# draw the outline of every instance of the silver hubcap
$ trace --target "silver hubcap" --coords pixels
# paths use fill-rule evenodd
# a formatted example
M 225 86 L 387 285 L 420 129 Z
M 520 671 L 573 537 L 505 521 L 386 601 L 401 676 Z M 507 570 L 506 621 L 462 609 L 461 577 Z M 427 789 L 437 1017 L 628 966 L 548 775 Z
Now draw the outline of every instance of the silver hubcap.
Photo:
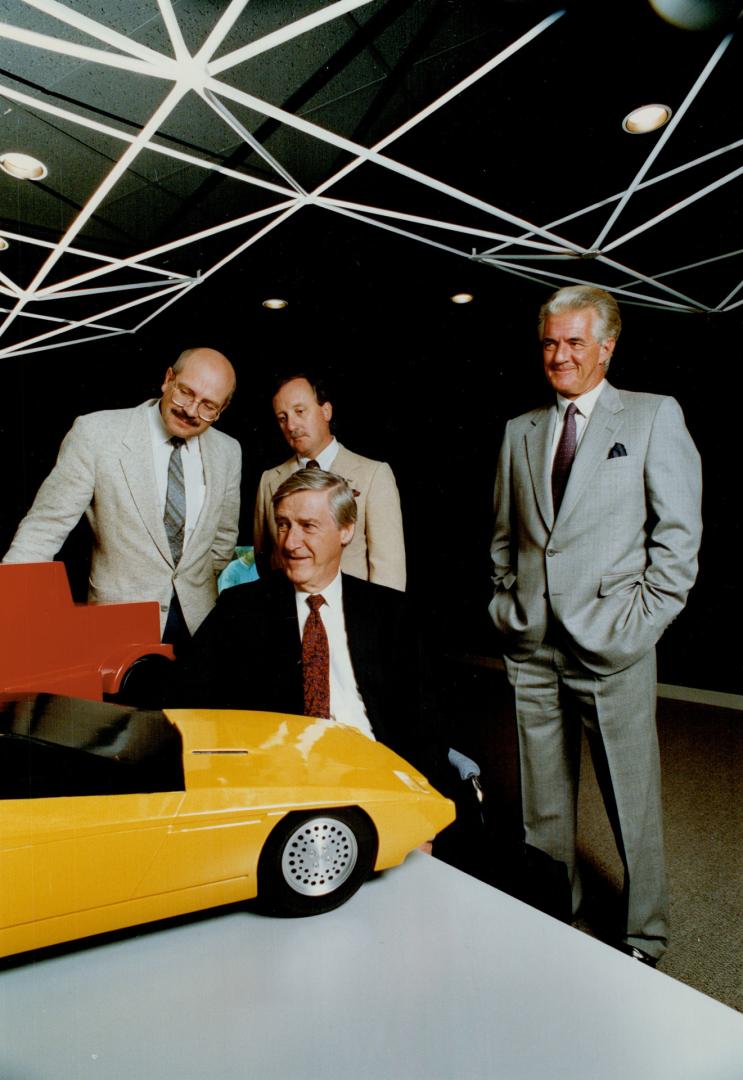
M 293 890 L 304 895 L 314 896 L 327 894 L 335 890 L 345 882 L 351 874 L 357 862 L 358 848 L 354 833 L 348 825 L 332 817 L 318 817 L 304 823 L 289 837 L 282 854 L 281 867 L 284 880 Z

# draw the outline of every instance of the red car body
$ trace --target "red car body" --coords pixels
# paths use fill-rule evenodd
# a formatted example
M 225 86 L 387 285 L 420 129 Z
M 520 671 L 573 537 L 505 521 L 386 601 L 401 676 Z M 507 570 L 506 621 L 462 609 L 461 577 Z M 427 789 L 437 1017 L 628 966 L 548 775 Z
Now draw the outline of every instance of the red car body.
M 160 644 L 159 605 L 155 602 L 145 602 L 98 605 L 74 604 L 63 562 L 0 565 L 0 693 L 45 692 L 99 700 L 119 693 L 134 665 L 146 657 L 173 658 L 172 646 Z

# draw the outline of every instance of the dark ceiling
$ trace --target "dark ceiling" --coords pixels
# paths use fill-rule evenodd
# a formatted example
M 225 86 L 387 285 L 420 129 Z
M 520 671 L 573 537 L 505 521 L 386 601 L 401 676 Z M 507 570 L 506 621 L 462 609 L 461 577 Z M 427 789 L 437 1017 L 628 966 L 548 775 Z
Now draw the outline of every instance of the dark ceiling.
M 481 283 L 484 275 L 517 274 L 548 287 L 570 281 L 598 282 L 625 300 L 680 311 L 723 311 L 743 303 L 740 195 L 743 153 L 740 125 L 741 42 L 728 18 L 703 31 L 682 30 L 661 19 L 646 0 L 565 5 L 497 0 L 119 0 L 115 5 L 93 0 L 0 0 L 0 152 L 21 151 L 46 163 L 48 176 L 22 182 L 0 172 L 0 233 L 10 244 L 0 255 L 0 356 L 18 354 L 134 331 L 208 281 L 241 275 L 243 304 L 256 304 L 277 291 L 292 304 L 376 285 L 404 286 L 406 281 Z M 652 135 L 628 135 L 620 126 L 629 109 L 652 101 L 672 106 L 672 122 Z
M 728 477 L 739 454 L 737 424 L 721 422 L 743 326 L 740 96 L 741 42 L 723 18 L 703 31 L 682 30 L 660 19 L 647 0 L 572 2 L 563 9 L 525 0 L 235 0 L 76 0 L 69 7 L 49 0 L 0 0 L 0 152 L 23 151 L 44 161 L 49 175 L 34 182 L 0 177 L 0 348 L 5 359 L 0 435 L 3 499 L 0 538 L 6 545 L 52 463 L 73 416 L 95 409 L 129 406 L 158 391 L 166 366 L 186 347 L 204 343 L 227 352 L 239 371 L 239 391 L 221 423 L 244 446 L 242 543 L 248 543 L 257 477 L 286 453 L 268 404 L 276 372 L 313 367 L 330 383 L 338 437 L 357 452 L 390 461 L 402 492 L 411 585 L 432 627 L 447 625 L 462 651 L 494 648 L 488 613 L 493 474 L 506 418 L 537 404 L 546 391 L 535 332 L 536 311 L 550 290 L 570 279 L 609 285 L 620 298 L 626 322 L 611 374 L 619 386 L 677 396 L 705 465 L 705 534 L 700 577 L 686 612 L 660 643 L 661 678 L 686 685 L 742 692 L 736 635 L 721 632 L 743 603 L 738 561 L 743 536 L 737 488 Z M 620 121 L 635 105 L 660 101 L 674 109 L 672 123 L 654 135 L 630 136 Z M 63 553 L 81 599 L 86 593 L 88 537 L 80 534 Z M 740 7 L 736 0 L 653 0 L 685 12 Z M 473 290 L 476 302 L 456 308 L 447 297 L 461 287 Z M 265 311 L 260 301 L 274 294 L 290 301 L 284 312 Z

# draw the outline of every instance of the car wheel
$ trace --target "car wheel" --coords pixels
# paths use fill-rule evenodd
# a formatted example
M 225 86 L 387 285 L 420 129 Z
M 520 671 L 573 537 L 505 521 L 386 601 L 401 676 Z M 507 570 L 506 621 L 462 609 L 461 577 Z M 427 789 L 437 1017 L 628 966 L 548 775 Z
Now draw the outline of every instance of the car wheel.
M 164 694 L 164 689 L 174 662 L 166 656 L 155 654 L 147 654 L 134 661 L 122 678 L 117 694 L 111 696 L 115 702 L 146 709 L 160 707 Z
M 377 838 L 374 827 L 366 815 L 356 807 L 335 810 L 291 813 L 278 824 L 269 837 L 259 860 L 258 875 L 258 896 L 261 906 L 270 913 L 300 916 L 322 913 L 334 909 L 352 896 L 369 876 L 376 860 Z

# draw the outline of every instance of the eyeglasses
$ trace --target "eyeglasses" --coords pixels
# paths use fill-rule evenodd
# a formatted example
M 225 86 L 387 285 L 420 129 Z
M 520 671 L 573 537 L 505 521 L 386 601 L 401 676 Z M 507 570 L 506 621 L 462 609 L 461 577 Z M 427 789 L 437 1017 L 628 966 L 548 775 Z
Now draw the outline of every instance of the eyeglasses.
M 197 414 L 201 420 L 211 423 L 217 420 L 223 408 L 215 406 L 212 402 L 197 399 L 193 391 L 176 383 L 171 395 L 174 404 L 182 408 L 191 408 L 196 407 Z

